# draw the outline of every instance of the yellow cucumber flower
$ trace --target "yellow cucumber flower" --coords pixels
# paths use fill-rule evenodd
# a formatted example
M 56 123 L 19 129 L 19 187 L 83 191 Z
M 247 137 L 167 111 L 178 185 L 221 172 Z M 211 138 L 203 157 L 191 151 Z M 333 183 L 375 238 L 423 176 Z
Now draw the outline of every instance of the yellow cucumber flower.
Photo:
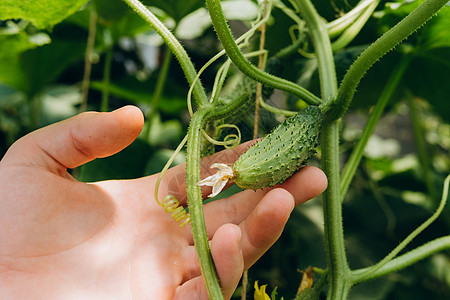
M 267 293 L 265 291 L 267 285 L 262 285 L 259 289 L 258 284 L 258 283 L 259 282 L 255 281 L 254 288 L 255 289 L 254 296 L 254 300 L 271 300 L 271 299 Z

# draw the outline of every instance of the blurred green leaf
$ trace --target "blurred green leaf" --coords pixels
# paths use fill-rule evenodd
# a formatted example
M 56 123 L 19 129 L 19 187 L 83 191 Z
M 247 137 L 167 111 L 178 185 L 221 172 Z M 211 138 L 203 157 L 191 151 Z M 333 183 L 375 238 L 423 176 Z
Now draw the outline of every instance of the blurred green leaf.
M 430 50 L 435 48 L 439 48 L 450 47 L 450 6 L 448 6 L 443 8 L 438 12 L 436 16 L 432 18 L 428 24 L 424 27 L 420 35 L 420 45 L 423 50 Z
M 137 104 L 150 104 L 152 100 L 152 86 L 149 87 L 149 82 L 142 82 L 129 78 L 119 81 L 111 82 L 109 85 L 109 90 L 110 94 L 127 100 Z M 186 108 L 186 100 L 173 94 L 174 89 L 176 93 L 177 88 L 175 87 L 171 88 L 170 82 L 166 88 L 169 95 L 163 95 L 160 100 L 159 105 L 159 109 L 163 112 L 170 114 L 177 114 Z M 91 84 L 91 88 L 99 91 L 103 90 L 104 83 L 100 81 L 93 81 Z
M 97 27 L 98 32 L 97 39 L 105 39 L 104 31 L 108 30 L 112 35 L 113 42 L 117 42 L 124 37 L 132 37 L 140 33 L 152 30 L 151 26 L 142 18 L 138 15 L 122 0 L 96 0 L 93 2 L 96 10 L 99 16 Z
M 18 137 L 22 129 L 28 125 L 27 115 L 28 111 L 28 107 L 26 106 L 26 102 L 22 94 L 15 90 L 11 88 L 0 83 L 0 133 L 3 132 L 5 136 L 7 146 L 11 145 Z M 2 149 L 0 149 L 0 157 L 3 153 Z
M 154 152 L 151 156 L 147 163 L 145 170 L 145 175 L 150 175 L 155 174 L 161 172 L 167 162 L 173 154 L 175 150 L 167 149 L 161 149 Z M 179 152 L 176 156 L 171 166 L 172 167 L 185 162 L 186 156 L 184 152 Z
M 86 164 L 79 168 L 79 174 L 76 176 L 78 180 L 85 182 L 90 182 L 114 179 L 131 179 L 140 177 L 144 175 L 146 163 L 152 150 L 148 144 L 138 139 L 129 146 L 120 152 L 112 156 L 105 158 L 98 158 Z
M 149 6 L 154 6 L 159 8 L 164 11 L 177 22 L 190 13 L 203 6 L 205 1 L 201 0 L 185 0 L 181 1 L 173 0 L 144 0 L 143 3 Z
M 3 59 L 0 63 L 0 82 L 8 86 L 12 87 L 16 89 L 24 92 L 29 90 L 29 84 L 25 70 L 22 69 L 20 60 L 19 56 L 12 56 L 7 59 Z
M 442 253 L 441 253 L 434 255 L 427 261 L 426 268 L 429 273 L 435 278 L 440 281 L 444 283 L 448 286 L 450 286 L 450 257 Z
M 151 99 L 149 95 L 149 91 L 142 88 L 140 89 L 132 88 L 137 86 L 135 85 L 125 85 L 120 82 L 111 82 L 108 86 L 110 94 L 117 96 L 121 98 L 126 99 L 135 103 L 150 103 Z M 99 91 L 103 91 L 104 87 L 104 83 L 101 81 L 92 81 L 90 86 L 91 88 Z
M 0 29 L 0 82 L 23 91 L 28 89 L 30 86 L 26 79 L 26 72 L 22 69 L 20 55 L 28 50 L 34 49 L 37 47 L 50 43 L 50 37 L 44 33 L 37 33 L 30 35 L 25 32 L 26 24 L 22 23 L 17 24 L 12 22 L 8 22 L 5 27 Z
M 86 0 L 42 0 L 38 1 L 20 0 L 2 0 L 0 3 L 0 20 L 13 19 L 21 19 L 30 21 L 38 28 L 45 28 L 53 26 L 77 11 L 79 9 L 88 1 Z
M 83 59 L 85 50 L 85 39 L 84 32 L 80 32 L 66 26 L 59 28 L 55 27 L 52 37 L 52 43 L 41 46 L 27 44 L 23 37 L 18 38 L 23 41 L 17 43 L 26 43 L 17 49 L 20 53 L 4 55 L 0 55 L 0 82 L 24 92 L 30 98 L 42 91 L 46 85 L 56 79 L 58 75 L 75 62 Z M 29 40 L 33 41 L 33 36 L 29 36 Z M 45 41 L 45 38 L 41 40 Z
M 117 41 L 123 37 L 131 37 L 135 36 L 140 33 L 146 32 L 152 30 L 149 24 L 136 14 L 129 9 L 131 13 L 126 14 L 125 16 L 121 18 L 116 22 L 113 25 L 111 29 L 113 31 L 115 40 Z
M 120 0 L 93 0 L 92 2 L 100 18 L 104 19 L 106 21 L 112 22 L 116 22 L 126 15 L 132 12 L 128 5 L 124 1 Z
M 62 39 L 54 40 L 51 44 L 40 47 L 22 54 L 20 58 L 20 66 L 23 71 L 24 69 L 29 86 L 28 94 L 33 95 L 42 90 L 45 85 L 52 81 L 69 66 L 75 62 L 84 59 L 85 43 L 75 39 Z
M 50 37 L 45 33 L 38 33 L 30 35 L 20 28 L 18 24 L 13 23 L 9 23 L 6 28 L 0 30 L 0 63 L 25 51 L 31 49 L 50 43 Z
M 441 48 L 433 49 L 423 53 L 420 53 L 414 60 L 405 75 L 404 84 L 412 91 L 414 95 L 421 97 L 433 105 L 433 110 L 445 120 L 450 120 L 450 106 L 448 102 L 450 91 L 449 77 L 450 71 L 450 47 L 448 48 Z
M 381 10 L 375 12 L 373 16 L 380 19 L 380 28 L 386 30 L 392 26 L 406 16 L 421 4 L 425 0 L 416 0 L 412 1 L 408 0 L 400 0 L 394 1 L 386 2 Z
M 176 145 L 181 139 L 183 135 L 183 129 L 182 125 L 180 121 L 175 119 L 171 119 L 167 121 L 162 122 L 158 116 L 155 116 L 151 125 L 150 131 L 148 139 L 149 144 L 153 146 L 172 145 Z M 145 128 L 143 131 L 146 132 Z
M 42 95 L 42 108 L 43 112 L 42 121 L 42 126 L 48 125 L 53 123 L 58 122 L 73 116 L 77 114 L 79 110 L 77 106 L 81 101 L 81 93 L 80 89 L 76 86 L 60 85 L 56 85 L 45 89 Z

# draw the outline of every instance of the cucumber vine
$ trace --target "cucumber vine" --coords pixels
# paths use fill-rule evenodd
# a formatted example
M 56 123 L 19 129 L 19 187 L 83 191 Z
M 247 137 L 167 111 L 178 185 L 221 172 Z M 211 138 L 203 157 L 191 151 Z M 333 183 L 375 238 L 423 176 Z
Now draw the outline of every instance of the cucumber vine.
M 322 166 L 328 178 L 328 187 L 324 194 L 323 204 L 325 231 L 325 247 L 328 265 L 326 270 L 321 270 L 322 278 L 316 288 L 323 289 L 328 285 L 327 299 L 346 299 L 350 289 L 355 284 L 382 276 L 410 265 L 440 250 L 450 248 L 450 236 L 439 238 L 399 256 L 400 251 L 414 238 L 437 218 L 444 207 L 448 194 L 449 176 L 445 181 L 443 196 L 438 209 L 429 219 L 414 231 L 379 263 L 365 269 L 351 270 L 348 266 L 344 242 L 344 232 L 342 218 L 342 203 L 368 140 L 374 129 L 386 104 L 409 64 L 410 57 L 406 56 L 395 70 L 372 114 L 361 139 L 341 173 L 339 165 L 339 122 L 346 112 L 361 79 L 371 66 L 424 24 L 446 4 L 449 0 L 426 0 L 410 14 L 369 46 L 352 64 L 339 85 L 338 85 L 334 63 L 333 51 L 344 47 L 353 40 L 380 1 L 362 1 L 345 15 L 331 22 L 327 22 L 318 14 L 311 0 L 289 0 L 291 7 L 278 0 L 268 0 L 266 9 L 248 32 L 235 41 L 223 13 L 220 0 L 206 0 L 213 26 L 224 49 L 197 72 L 182 45 L 154 14 L 138 0 L 123 0 L 158 32 L 180 64 L 190 86 L 187 96 L 188 108 L 191 115 L 191 122 L 186 136 L 177 151 L 187 144 L 186 177 L 188 203 L 192 232 L 208 294 L 211 299 L 223 299 L 221 291 L 210 252 L 203 214 L 202 193 L 197 183 L 201 181 L 200 174 L 201 145 L 211 143 L 232 146 L 240 142 L 240 132 L 236 125 L 219 124 L 227 117 L 236 113 L 251 100 L 245 92 L 226 102 L 220 99 L 220 92 L 232 64 L 246 76 L 262 84 L 288 93 L 311 105 L 319 106 L 326 118 L 321 131 L 321 154 Z M 307 54 L 315 57 L 318 65 L 320 84 L 320 97 L 298 84 L 268 73 L 252 65 L 247 59 L 243 49 L 249 39 L 261 25 L 267 22 L 273 9 L 280 9 L 297 24 L 292 29 L 293 43 L 273 57 L 287 55 L 295 51 L 306 53 L 302 43 L 306 34 L 310 40 L 314 51 Z M 225 53 L 228 57 L 216 76 L 212 94 L 209 98 L 200 80 L 201 72 Z M 216 141 L 214 136 L 210 136 L 205 129 L 206 124 L 213 126 L 212 132 L 220 131 L 225 125 L 237 129 L 237 134 L 227 136 L 223 142 Z M 270 111 L 287 115 L 296 113 L 271 106 L 262 101 L 261 106 Z M 196 103 L 195 112 L 191 102 L 191 92 Z M 189 217 L 184 211 L 178 210 L 181 217 Z M 168 202 L 175 210 L 179 203 Z M 170 159 L 160 176 L 172 162 Z M 154 195 L 157 199 L 158 188 Z

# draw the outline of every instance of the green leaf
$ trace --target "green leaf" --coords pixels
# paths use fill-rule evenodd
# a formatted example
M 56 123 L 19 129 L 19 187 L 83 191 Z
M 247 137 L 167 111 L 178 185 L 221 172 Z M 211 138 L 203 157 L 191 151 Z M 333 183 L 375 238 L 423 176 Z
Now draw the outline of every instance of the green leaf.
M 44 28 L 51 27 L 60 22 L 81 8 L 88 0 L 41 0 L 37 1 L 23 0 L 2 0 L 0 3 L 0 20 L 13 19 L 21 19 L 30 21 L 38 28 Z

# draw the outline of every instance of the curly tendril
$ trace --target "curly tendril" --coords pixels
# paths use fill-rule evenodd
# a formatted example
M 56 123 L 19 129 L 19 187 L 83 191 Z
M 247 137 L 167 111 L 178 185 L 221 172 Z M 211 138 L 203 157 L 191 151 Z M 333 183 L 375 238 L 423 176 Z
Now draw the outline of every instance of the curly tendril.
M 218 126 L 217 125 L 217 129 L 228 128 L 232 128 L 236 129 L 237 133 L 235 134 L 229 134 L 222 140 L 224 141 L 218 141 L 209 136 L 204 129 L 202 132 L 203 136 L 211 143 L 215 145 L 218 145 L 223 146 L 228 149 L 229 148 L 233 148 L 240 144 L 241 140 L 241 134 L 240 130 L 237 125 L 231 124 L 223 124 Z
M 172 155 L 166 163 L 158 177 L 155 186 L 154 197 L 156 202 L 162 207 L 163 207 L 166 212 L 171 213 L 172 218 L 177 222 L 182 221 L 180 220 L 186 219 L 178 226 L 183 227 L 190 221 L 190 217 L 188 213 L 184 209 L 182 206 L 179 206 L 179 201 L 172 195 L 166 196 L 162 202 L 159 199 L 158 193 L 160 184 L 166 172 L 175 159 L 177 155 L 181 150 L 187 141 L 187 134 L 180 143 Z
M 180 204 L 178 200 L 172 195 L 169 195 L 164 198 L 163 203 L 160 204 L 164 209 L 167 213 L 170 213 L 172 218 L 177 222 L 181 222 L 178 226 L 182 228 L 185 226 L 190 222 L 190 216 L 183 206 L 180 206 Z

